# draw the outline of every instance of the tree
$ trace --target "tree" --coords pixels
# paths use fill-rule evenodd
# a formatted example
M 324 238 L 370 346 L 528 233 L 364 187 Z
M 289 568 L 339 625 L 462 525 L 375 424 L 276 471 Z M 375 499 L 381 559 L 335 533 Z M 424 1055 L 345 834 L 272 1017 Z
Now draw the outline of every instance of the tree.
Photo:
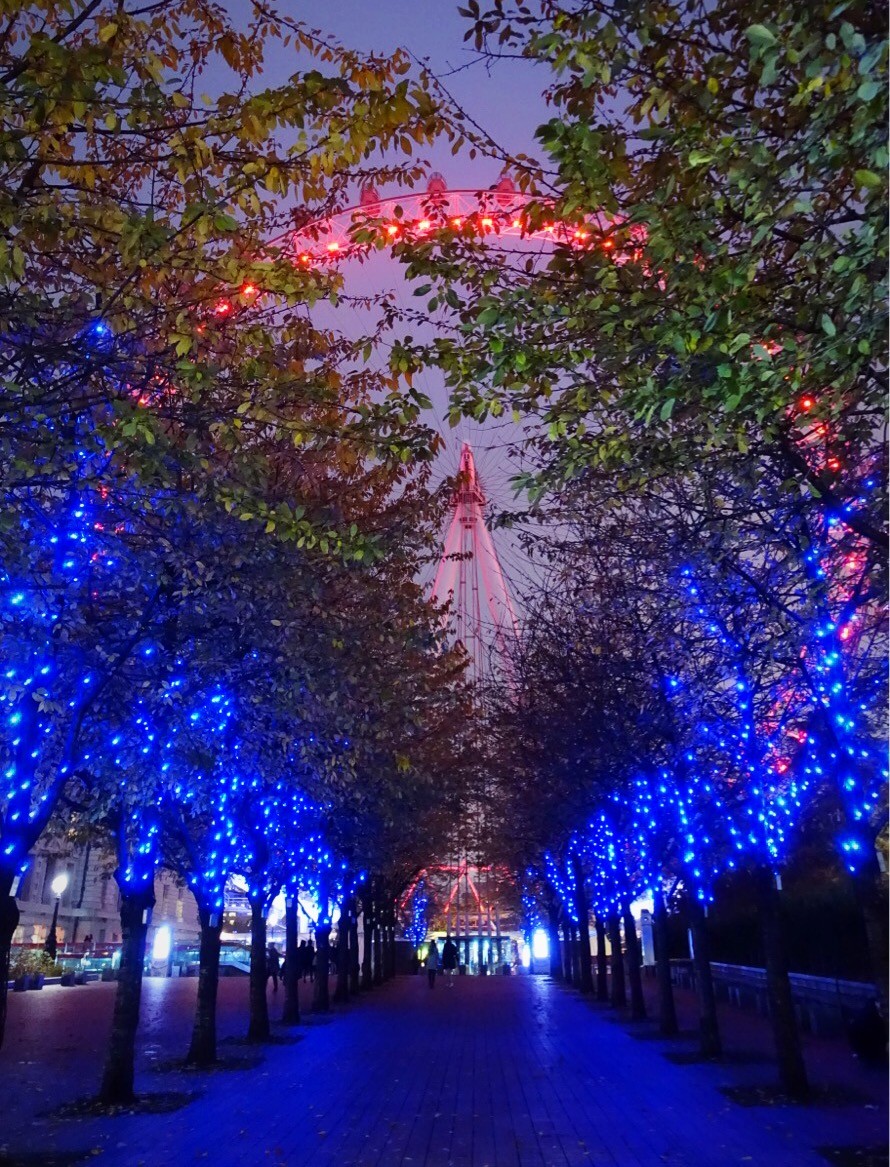
M 881 450 L 886 336 L 886 27 L 880 7 L 869 0 L 842 4 L 786 5 L 765 12 L 758 3 L 648 3 L 497 0 L 486 8 L 469 4 L 470 35 L 483 53 L 518 54 L 551 68 L 553 116 L 537 135 L 555 169 L 552 188 L 529 213 L 529 229 L 568 224 L 549 262 L 535 263 L 525 252 L 489 255 L 468 236 L 411 249 L 408 270 L 464 287 L 466 295 L 441 299 L 452 315 L 455 335 L 438 338 L 421 357 L 442 366 L 454 395 L 452 408 L 477 417 L 514 408 L 549 434 L 548 458 L 532 478 L 540 488 L 572 478 L 584 467 L 603 466 L 626 479 L 643 479 L 737 449 L 765 449 L 790 481 L 807 487 L 818 506 L 836 515 L 857 491 L 856 467 Z M 838 472 L 808 463 L 794 415 L 801 402 L 854 457 Z M 867 510 L 852 517 L 854 530 L 885 545 L 886 475 Z M 396 360 L 411 367 L 411 354 L 398 351 Z
M 281 207 L 286 196 L 323 216 L 356 178 L 409 179 L 418 173 L 414 163 L 372 165 L 374 151 L 428 140 L 440 124 L 422 84 L 407 80 L 405 57 L 368 62 L 257 4 L 244 33 L 205 0 L 177 0 L 172 5 L 92 2 L 60 7 L 48 0 L 10 14 L 0 51 L 3 160 L 0 200 L 0 448 L 5 576 L 4 649 L 12 659 L 3 696 L 11 731 L 3 742 L 4 770 L 14 779 L 3 795 L 0 880 L 0 962 L 5 968 L 17 914 L 11 884 L 66 789 L 83 727 L 99 694 L 136 651 L 149 651 L 176 626 L 178 601 L 196 585 L 207 586 L 203 562 L 167 563 L 164 540 L 195 532 L 207 505 L 300 546 L 371 560 L 375 541 L 307 484 L 331 480 L 340 469 L 370 495 L 413 450 L 428 454 L 429 434 L 414 424 L 418 405 L 360 371 L 343 372 L 336 340 L 309 327 L 301 308 L 332 289 L 331 278 L 299 270 L 268 241 L 298 222 Z M 258 88 L 264 53 L 276 41 L 298 48 L 308 66 L 279 87 Z M 195 89 L 203 72 L 215 66 L 234 74 L 234 88 L 203 101 Z M 303 491 L 280 495 L 283 462 Z M 377 468 L 367 476 L 354 470 L 370 453 Z

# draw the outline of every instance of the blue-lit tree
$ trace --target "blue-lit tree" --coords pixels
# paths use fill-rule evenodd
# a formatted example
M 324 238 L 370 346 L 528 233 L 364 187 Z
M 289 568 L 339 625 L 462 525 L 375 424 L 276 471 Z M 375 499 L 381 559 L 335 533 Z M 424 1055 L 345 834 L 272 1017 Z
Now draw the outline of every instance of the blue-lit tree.
M 430 902 L 427 894 L 425 880 L 419 879 L 408 902 L 406 921 L 403 926 L 404 935 L 410 942 L 415 949 L 423 943 L 428 931 L 428 911 Z
M 303 792 L 285 780 L 273 781 L 241 773 L 232 781 L 233 819 L 239 846 L 234 866 L 247 882 L 247 894 L 251 909 L 251 946 L 248 1041 L 267 1042 L 271 1034 L 266 993 L 267 975 L 266 919 L 273 900 L 284 887 L 293 896 L 300 887 L 313 887 L 309 869 L 313 856 L 320 852 L 322 865 L 331 858 L 326 851 L 321 851 L 317 835 L 317 812 Z M 320 915 L 328 909 L 319 875 Z
M 90 482 L 91 465 L 81 464 L 84 483 L 60 495 L 19 501 L 10 511 L 12 523 L 2 531 L 3 568 L 0 572 L 0 640 L 3 656 L 0 690 L 0 972 L 0 1041 L 5 1017 L 5 976 L 11 939 L 18 917 L 11 888 L 28 863 L 28 856 L 57 811 L 64 791 L 75 780 L 87 793 L 100 781 L 85 743 L 95 718 L 104 718 L 109 701 L 128 705 L 119 688 L 127 670 L 149 664 L 153 650 L 152 633 L 164 587 L 158 575 L 145 569 L 142 553 L 121 535 L 122 512 L 105 493 Z
M 230 766 L 232 754 L 229 730 L 235 713 L 233 700 L 219 689 L 210 693 L 199 708 L 193 709 L 189 717 L 190 746 L 176 760 L 175 767 L 168 770 L 162 806 L 164 862 L 183 879 L 197 902 L 200 927 L 199 973 L 194 1027 L 186 1062 L 205 1067 L 216 1062 L 216 1011 L 225 889 L 233 870 L 239 844 L 233 818 L 233 776 Z

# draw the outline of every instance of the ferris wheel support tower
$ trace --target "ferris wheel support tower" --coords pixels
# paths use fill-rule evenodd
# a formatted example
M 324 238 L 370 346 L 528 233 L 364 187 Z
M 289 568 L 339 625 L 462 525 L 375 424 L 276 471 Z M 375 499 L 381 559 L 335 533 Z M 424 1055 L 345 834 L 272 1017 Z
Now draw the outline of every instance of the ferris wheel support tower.
M 488 674 L 492 656 L 499 661 L 507 661 L 510 642 L 519 637 L 519 626 L 506 579 L 484 516 L 486 498 L 477 474 L 471 445 L 466 441 L 462 447 L 456 487 L 451 502 L 452 510 L 441 559 L 432 588 L 431 599 L 437 605 L 450 604 L 457 638 L 469 656 L 474 680 L 478 681 Z

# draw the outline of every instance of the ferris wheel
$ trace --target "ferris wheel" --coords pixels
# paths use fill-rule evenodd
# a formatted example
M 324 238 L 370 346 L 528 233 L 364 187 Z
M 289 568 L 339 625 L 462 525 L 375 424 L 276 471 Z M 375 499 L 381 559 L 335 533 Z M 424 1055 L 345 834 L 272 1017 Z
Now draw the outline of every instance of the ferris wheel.
M 505 448 L 519 443 L 518 431 L 505 436 L 509 423 L 485 426 L 468 420 L 455 427 L 446 422 L 447 407 L 440 389 L 441 410 L 436 419 L 446 444 L 445 460 L 448 478 L 454 483 L 440 560 L 428 587 L 431 601 L 438 606 L 449 605 L 451 633 L 468 655 L 469 679 L 476 684 L 498 675 L 520 630 L 510 577 L 525 574 L 524 558 L 508 537 L 491 530 L 490 513 L 506 503 Z M 450 235 L 484 240 L 487 246 L 512 246 L 549 252 L 555 244 L 583 248 L 596 245 L 611 248 L 606 217 L 572 226 L 530 212 L 531 204 L 541 205 L 541 200 L 519 189 L 507 174 L 489 188 L 449 190 L 442 175 L 433 173 L 424 191 L 409 191 L 385 198 L 373 187 L 364 188 L 357 204 L 324 219 L 313 221 L 273 241 L 278 250 L 303 269 L 349 266 L 351 261 L 366 262 L 398 244 L 426 241 L 436 235 L 445 246 Z M 436 390 L 425 393 L 436 405 Z
M 368 185 L 361 192 L 359 203 L 325 218 L 312 221 L 273 242 L 298 265 L 306 268 L 366 255 L 375 249 L 408 241 L 424 241 L 442 230 L 472 237 L 488 237 L 558 244 L 584 249 L 598 246 L 609 252 L 616 246 L 612 234 L 616 221 L 605 215 L 587 216 L 582 224 L 571 224 L 529 213 L 532 206 L 547 206 L 541 198 L 520 190 L 506 173 L 489 189 L 449 189 L 441 173 L 432 173 L 425 191 L 403 192 L 395 196 L 381 197 L 376 188 Z

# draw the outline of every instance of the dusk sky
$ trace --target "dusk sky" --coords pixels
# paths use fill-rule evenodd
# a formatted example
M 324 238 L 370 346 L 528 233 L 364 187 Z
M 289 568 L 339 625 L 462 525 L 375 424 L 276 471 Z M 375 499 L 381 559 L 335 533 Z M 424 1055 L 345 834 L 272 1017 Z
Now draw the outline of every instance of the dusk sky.
M 469 42 L 462 40 L 470 22 L 459 14 L 457 2 L 429 0 L 378 0 L 377 4 L 357 0 L 333 0 L 325 4 L 314 0 L 307 4 L 291 4 L 293 14 L 309 24 L 332 33 L 347 46 L 386 54 L 401 46 L 410 50 L 415 57 L 428 59 L 434 73 L 443 80 L 459 104 L 507 150 L 513 152 L 536 153 L 533 137 L 535 127 L 548 116 L 540 93 L 549 80 L 548 72 L 521 61 L 496 62 L 489 71 Z M 443 146 L 429 157 L 452 187 L 487 185 L 497 177 L 497 164 L 491 161 L 462 162 L 451 156 L 449 147 Z

